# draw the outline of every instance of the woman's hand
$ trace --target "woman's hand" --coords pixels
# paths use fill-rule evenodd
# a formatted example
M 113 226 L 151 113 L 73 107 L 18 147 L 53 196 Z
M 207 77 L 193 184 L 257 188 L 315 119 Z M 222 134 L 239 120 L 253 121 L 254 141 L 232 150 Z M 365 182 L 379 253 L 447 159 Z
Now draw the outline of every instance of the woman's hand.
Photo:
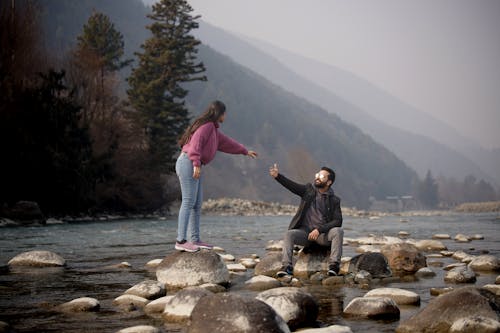
M 201 174 L 201 167 L 199 166 L 194 166 L 193 171 L 193 178 L 195 179 L 199 179 Z
M 257 152 L 250 150 L 249 150 L 247 154 L 247 156 L 250 156 L 252 158 L 256 158 L 258 156 Z

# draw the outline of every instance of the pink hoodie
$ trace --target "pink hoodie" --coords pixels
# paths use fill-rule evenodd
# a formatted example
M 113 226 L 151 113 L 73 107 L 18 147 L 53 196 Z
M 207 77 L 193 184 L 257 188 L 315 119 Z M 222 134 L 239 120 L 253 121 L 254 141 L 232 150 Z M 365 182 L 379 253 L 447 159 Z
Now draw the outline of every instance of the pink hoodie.
M 208 164 L 215 156 L 217 150 L 227 153 L 248 155 L 248 151 L 242 144 L 218 131 L 219 123 L 209 122 L 200 126 L 193 134 L 188 143 L 187 143 L 182 147 L 182 151 L 187 153 L 194 166 L 201 166 L 201 164 Z

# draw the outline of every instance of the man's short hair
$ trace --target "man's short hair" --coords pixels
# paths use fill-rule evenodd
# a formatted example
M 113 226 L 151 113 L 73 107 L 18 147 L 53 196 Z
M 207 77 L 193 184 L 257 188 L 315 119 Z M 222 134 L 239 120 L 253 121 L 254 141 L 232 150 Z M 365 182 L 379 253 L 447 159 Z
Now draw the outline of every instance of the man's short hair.
M 324 166 L 320 169 L 326 171 L 329 173 L 329 180 L 333 181 L 332 182 L 332 185 L 335 181 L 336 175 L 334 171 L 331 169 L 327 167 Z

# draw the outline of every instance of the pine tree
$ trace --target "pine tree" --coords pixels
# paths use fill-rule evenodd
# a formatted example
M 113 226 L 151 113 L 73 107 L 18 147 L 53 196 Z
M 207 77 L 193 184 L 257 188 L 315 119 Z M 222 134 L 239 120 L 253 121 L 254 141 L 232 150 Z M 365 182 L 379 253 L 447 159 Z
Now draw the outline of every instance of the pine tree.
M 421 203 L 427 208 L 436 208 L 439 202 L 438 191 L 438 186 L 430 170 L 428 170 L 425 179 L 419 184 L 418 197 Z
M 103 76 L 105 71 L 115 72 L 130 64 L 132 60 L 121 60 L 124 54 L 124 45 L 123 36 L 119 31 L 115 29 L 114 25 L 105 14 L 94 11 L 84 26 L 82 35 L 78 37 L 78 48 L 83 49 L 93 53 L 99 57 L 101 63 Z
M 129 99 L 132 105 L 138 112 L 142 123 L 149 139 L 148 143 L 153 165 L 156 170 L 166 173 L 173 171 L 175 153 L 177 148 L 177 140 L 189 123 L 188 112 L 184 105 L 184 99 L 188 91 L 182 87 L 182 83 L 198 80 L 207 80 L 203 73 L 205 69 L 203 64 L 197 60 L 197 46 L 201 43 L 190 34 L 191 30 L 199 27 L 196 21 L 199 17 L 189 15 L 193 10 L 185 0 L 162 0 L 153 5 L 153 13 L 147 16 L 155 22 L 147 27 L 153 35 L 142 46 L 144 52 L 135 54 L 139 57 L 139 67 L 134 69 L 129 79 L 130 88 L 128 92 Z

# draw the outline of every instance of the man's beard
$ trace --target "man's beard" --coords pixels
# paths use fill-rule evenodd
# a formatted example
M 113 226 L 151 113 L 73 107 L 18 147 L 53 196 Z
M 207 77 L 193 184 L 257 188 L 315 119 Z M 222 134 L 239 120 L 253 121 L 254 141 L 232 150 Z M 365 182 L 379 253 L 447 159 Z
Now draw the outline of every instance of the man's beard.
M 316 188 L 326 188 L 327 186 L 327 184 L 323 182 L 315 182 L 314 185 Z

